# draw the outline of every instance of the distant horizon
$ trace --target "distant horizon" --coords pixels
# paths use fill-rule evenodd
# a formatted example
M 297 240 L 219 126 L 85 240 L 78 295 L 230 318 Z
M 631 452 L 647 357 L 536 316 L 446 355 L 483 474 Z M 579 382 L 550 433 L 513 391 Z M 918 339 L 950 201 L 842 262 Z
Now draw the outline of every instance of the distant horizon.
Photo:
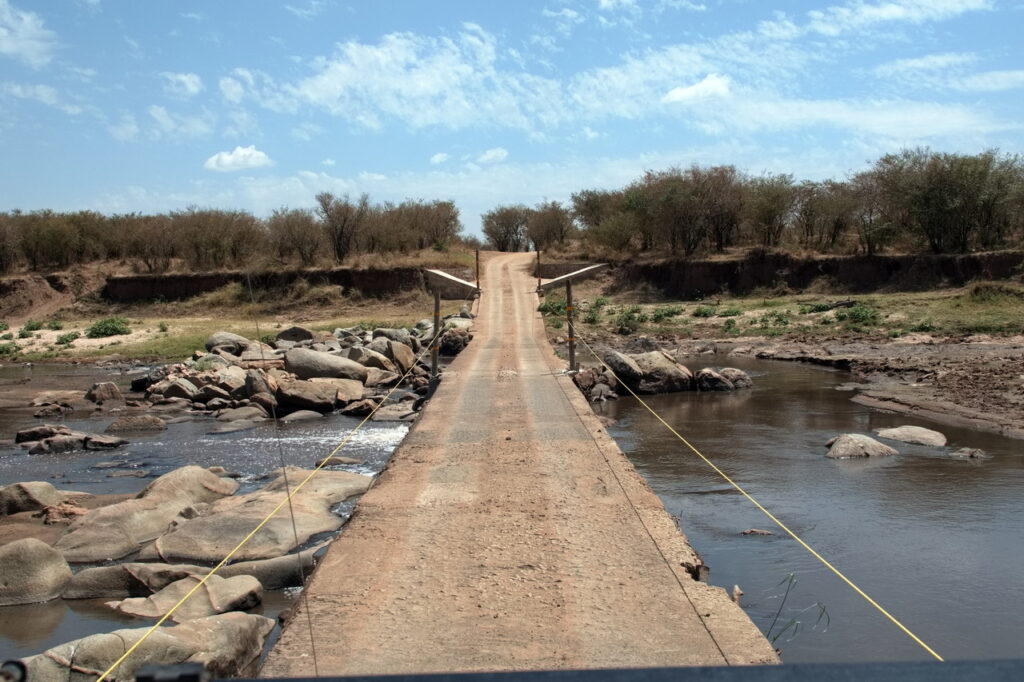
M 649 170 L 731 164 L 747 174 L 788 173 L 798 180 L 845 179 L 887 153 L 921 145 L 940 152 L 977 153 L 993 148 L 1010 155 L 1024 151 L 1020 106 L 1024 80 L 1024 49 L 1015 33 L 1024 20 L 1024 3 L 1007 0 L 853 0 L 829 3 L 731 0 L 558 0 L 497 5 L 450 1 L 436 7 L 409 1 L 370 6 L 331 0 L 295 0 L 255 8 L 238 0 L 216 3 L 134 3 L 123 0 L 79 0 L 50 4 L 0 0 L 0 209 L 161 213 L 193 206 L 250 212 L 264 218 L 276 207 L 313 208 L 317 192 L 369 196 L 375 201 L 454 200 L 468 235 L 480 235 L 480 214 L 502 204 L 568 201 L 572 192 L 590 188 L 619 189 Z

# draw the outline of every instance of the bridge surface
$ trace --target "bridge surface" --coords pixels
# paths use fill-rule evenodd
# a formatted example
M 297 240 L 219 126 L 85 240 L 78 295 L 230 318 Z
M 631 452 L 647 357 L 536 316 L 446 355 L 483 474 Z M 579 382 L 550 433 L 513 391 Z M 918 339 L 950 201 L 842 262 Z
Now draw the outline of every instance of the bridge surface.
M 694 580 L 685 568 L 697 558 L 660 502 L 624 457 L 568 377 L 558 374 L 566 365 L 552 353 L 536 310 L 535 280 L 528 275 L 531 254 L 506 254 L 487 261 L 474 340 L 449 368 L 438 390 L 341 537 L 330 548 L 307 589 L 320 676 L 475 671 L 768 663 L 776 660 L 772 647 L 724 591 Z M 306 616 L 301 602 L 261 671 L 264 677 L 313 676 L 313 662 Z

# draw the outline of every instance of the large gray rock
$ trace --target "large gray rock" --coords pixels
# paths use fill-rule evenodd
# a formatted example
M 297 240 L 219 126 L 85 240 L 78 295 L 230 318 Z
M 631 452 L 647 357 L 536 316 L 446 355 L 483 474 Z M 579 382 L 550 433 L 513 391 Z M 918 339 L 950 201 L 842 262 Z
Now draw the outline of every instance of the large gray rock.
M 143 640 L 117 670 L 115 680 L 133 680 L 141 667 L 148 665 L 173 665 L 188 662 L 201 663 L 214 679 L 252 675 L 267 638 L 276 623 L 272 619 L 257 615 L 232 612 L 194 620 L 172 627 L 161 627 L 148 636 L 149 627 L 119 630 L 109 633 L 94 635 L 60 645 L 38 655 L 23 659 L 27 669 L 27 679 L 33 682 L 89 682 L 116 662 L 128 648 Z
M 162 389 L 162 395 L 166 398 L 180 398 L 192 402 L 196 401 L 200 390 L 194 383 L 183 377 L 179 377 L 170 380 Z
M 216 347 L 234 355 L 238 355 L 243 351 L 248 348 L 250 344 L 250 340 L 239 335 L 224 331 L 214 332 L 206 341 L 205 346 L 207 351 L 213 351 Z
M 216 416 L 218 422 L 233 422 L 245 420 L 254 422 L 266 419 L 270 416 L 260 405 L 248 405 L 242 407 L 224 410 Z
M 138 617 L 157 619 L 162 617 L 191 592 L 186 600 L 169 618 L 177 623 L 233 611 L 243 611 L 254 607 L 262 601 L 263 587 L 257 579 L 244 574 L 227 579 L 216 574 L 208 577 L 201 587 L 192 592 L 201 581 L 203 573 L 198 576 L 191 575 L 176 581 L 147 597 L 132 597 L 118 601 L 108 602 L 107 606 L 123 613 Z
M 337 402 L 343 404 L 356 400 L 361 399 L 364 391 L 364 386 L 361 382 L 349 379 L 327 378 L 315 378 L 308 380 L 312 383 L 326 385 L 331 387 L 337 392 L 336 397 Z
M 272 395 L 276 392 L 277 384 L 267 373 L 260 369 L 250 369 L 245 372 L 244 392 L 246 396 L 251 397 L 259 393 L 264 393 Z
M 364 385 L 368 388 L 387 387 L 395 385 L 401 379 L 401 375 L 395 372 L 390 372 L 374 368 L 368 368 L 368 375 Z
M 0 487 L 0 516 L 30 511 L 37 511 L 49 506 L 57 505 L 66 499 L 66 494 L 58 490 L 48 482 L 23 482 Z
M 745 372 L 736 368 L 727 367 L 720 369 L 719 374 L 727 380 L 737 389 L 751 388 L 753 384 L 752 380 L 749 375 Z
M 273 481 L 258 491 L 244 495 L 220 499 L 209 506 L 201 516 L 187 520 L 180 520 L 176 526 L 141 551 L 140 560 L 212 562 L 219 561 L 256 527 L 258 523 L 281 503 L 285 495 L 284 476 L 278 475 Z M 308 541 L 313 535 L 339 529 L 344 521 L 330 511 L 333 506 L 350 497 L 365 492 L 371 481 L 371 477 L 345 472 L 320 470 L 291 501 L 294 517 L 295 529 L 289 513 L 275 514 L 234 556 L 239 560 L 265 559 L 287 554 Z M 310 471 L 288 467 L 288 479 L 292 488 L 306 478 Z
M 217 381 L 215 385 L 219 388 L 225 391 L 234 399 L 241 399 L 249 395 L 246 391 L 248 379 L 248 372 L 240 367 L 232 365 L 221 369 L 217 371 Z
M 109 433 L 132 432 L 154 432 L 166 429 L 166 422 L 158 416 L 152 415 L 125 415 L 118 418 L 104 430 Z
M 883 438 L 909 443 L 933 446 L 945 446 L 947 442 L 946 436 L 939 432 L 922 427 L 907 425 L 897 427 L 877 429 L 875 430 L 878 435 Z
M 373 330 L 372 335 L 374 339 L 382 337 L 392 340 L 405 345 L 410 345 L 411 336 L 408 330 L 403 328 L 378 328 Z
M 385 355 L 392 360 L 398 373 L 403 374 L 411 369 L 414 365 L 416 361 L 416 357 L 411 348 L 407 345 L 403 343 L 389 339 Z
M 396 367 L 390 358 L 367 347 L 363 347 L 353 346 L 347 350 L 347 357 L 352 360 L 368 368 L 375 368 L 389 372 L 396 372 Z
M 301 348 L 293 348 L 285 353 L 285 369 L 294 374 L 300 379 L 307 379 L 315 377 L 325 377 L 351 379 L 363 382 L 367 376 L 367 368 L 352 360 L 327 353 Z
M 659 350 L 629 356 L 643 374 L 638 386 L 639 391 L 645 393 L 664 393 L 686 391 L 693 389 L 693 376 L 685 366 L 678 364 L 671 356 Z
M 277 340 L 293 343 L 298 343 L 304 341 L 309 341 L 313 340 L 315 334 L 312 330 L 299 326 L 293 326 L 280 331 L 277 335 Z
M 327 383 L 300 380 L 280 381 L 277 392 L 276 398 L 282 411 L 307 410 L 313 410 L 319 412 L 329 412 L 334 409 L 337 398 L 337 389 Z
M 117 403 L 124 402 L 124 398 L 118 386 L 112 382 L 101 382 L 95 384 L 85 393 L 85 399 L 101 405 L 108 403 Z
M 698 389 L 702 391 L 731 391 L 735 389 L 734 384 L 728 379 L 720 373 L 710 368 L 705 368 L 698 371 L 694 378 L 695 383 Z
M 163 475 L 151 483 L 136 498 L 92 510 L 72 523 L 65 534 L 54 545 L 70 563 L 88 563 L 120 558 L 137 550 L 141 545 L 154 539 L 166 531 L 169 525 L 181 511 L 197 503 L 209 503 L 234 493 L 240 485 L 232 479 L 219 477 L 199 466 L 186 466 Z
M 71 569 L 61 553 L 40 540 L 33 538 L 25 538 L 0 546 L 0 606 L 41 602 L 50 600 L 59 596 L 64 586 L 72 577 Z
M 323 415 L 319 412 L 308 410 L 300 410 L 289 414 L 282 418 L 280 421 L 284 423 L 289 423 L 307 421 L 318 420 L 323 419 Z
M 61 425 L 47 424 L 43 424 L 19 431 L 15 435 L 15 443 L 33 442 L 42 440 L 60 434 L 67 434 L 71 432 L 71 428 Z
M 839 459 L 865 457 L 879 457 L 890 456 L 900 454 L 896 450 L 879 442 L 868 436 L 860 434 L 843 434 L 830 440 L 826 444 L 829 449 L 826 457 Z
M 603 356 L 603 361 L 608 367 L 621 381 L 634 388 L 638 387 L 643 378 L 643 371 L 636 362 L 631 357 L 617 351 L 610 350 Z

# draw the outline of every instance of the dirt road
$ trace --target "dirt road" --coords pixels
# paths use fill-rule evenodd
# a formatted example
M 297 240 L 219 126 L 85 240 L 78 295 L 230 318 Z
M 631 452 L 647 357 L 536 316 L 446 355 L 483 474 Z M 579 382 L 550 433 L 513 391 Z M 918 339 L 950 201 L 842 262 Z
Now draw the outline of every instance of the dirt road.
M 319 675 L 341 675 L 425 672 L 774 663 L 774 651 L 741 610 L 722 592 L 690 577 L 700 562 L 656 497 L 624 458 L 568 378 L 557 374 L 563 367 L 544 338 L 527 253 L 498 256 L 487 262 L 476 338 L 446 373 L 439 390 L 375 487 L 362 498 L 356 517 L 328 553 L 308 588 Z M 278 677 L 312 676 L 314 670 L 306 615 L 300 607 L 271 653 L 261 674 Z

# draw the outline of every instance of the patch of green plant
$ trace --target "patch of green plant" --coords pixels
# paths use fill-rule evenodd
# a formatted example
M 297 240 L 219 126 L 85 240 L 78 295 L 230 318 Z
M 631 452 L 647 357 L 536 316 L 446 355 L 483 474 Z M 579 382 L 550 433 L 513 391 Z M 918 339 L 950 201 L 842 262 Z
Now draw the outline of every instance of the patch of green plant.
M 909 327 L 909 332 L 921 332 L 923 333 L 937 331 L 938 327 L 934 324 L 928 318 Z
M 723 331 L 728 334 L 735 334 L 739 333 L 737 322 L 735 319 L 727 319 L 723 326 Z
M 759 325 L 764 328 L 779 327 L 784 327 L 789 325 L 790 321 L 788 315 L 782 311 L 772 311 L 761 315 L 758 319 Z
M 8 330 L 10 328 L 8 323 L 6 321 L 0 320 L 0 332 L 4 332 Z
M 742 315 L 742 310 L 737 307 L 729 307 L 717 312 L 717 317 L 734 317 Z
M 59 331 L 63 329 L 63 323 L 56 319 L 50 319 L 46 325 L 49 330 L 55 331 Z
M 609 301 L 606 297 L 600 296 L 597 297 L 592 305 L 592 307 L 598 310 L 607 305 Z
M 849 326 L 870 326 L 877 325 L 880 319 L 879 312 L 875 309 L 862 304 L 858 304 L 850 308 L 837 311 L 835 315 L 836 320 L 847 322 Z
M 566 305 L 564 300 L 547 298 L 545 301 L 538 306 L 538 311 L 547 316 L 564 316 L 566 312 Z
M 799 305 L 799 312 L 801 315 L 825 312 L 831 310 L 834 306 L 828 303 L 808 303 Z
M 86 336 L 89 338 L 102 338 L 119 335 L 126 335 L 132 333 L 127 319 L 120 317 L 111 317 L 95 322 L 86 329 Z
M 600 310 L 596 308 L 590 308 L 584 316 L 583 321 L 587 324 L 598 324 L 600 321 Z
M 163 321 L 159 322 L 158 327 L 159 332 L 164 333 L 168 331 L 169 327 L 167 323 Z
M 698 306 L 693 310 L 692 315 L 693 317 L 702 318 L 709 318 L 715 316 L 715 308 L 710 306 Z
M 562 318 L 556 318 L 550 321 L 550 325 L 555 329 L 562 329 L 564 324 Z
M 656 323 L 660 323 L 668 319 L 670 319 L 679 315 L 684 311 L 680 306 L 666 306 L 656 308 L 651 315 L 651 320 Z
M 24 327 L 18 330 L 18 339 L 25 339 L 33 337 L 32 331 Z
M 904 335 L 904 332 L 901 330 L 896 329 L 888 331 L 888 338 L 898 338 Z
M 0 334 L 0 339 L 5 340 L 11 340 L 15 337 L 14 336 L 12 332 L 8 332 L 1 335 Z
M 0 343 L 0 357 L 12 357 L 18 355 L 18 347 L 16 343 L 10 342 L 6 342 L 4 343 Z
M 29 332 L 34 332 L 39 330 L 43 328 L 43 323 L 44 322 L 30 319 L 23 324 L 23 329 Z
M 645 314 L 640 306 L 635 305 L 623 310 L 617 317 L 615 321 L 617 334 L 628 335 L 633 333 L 638 329 L 639 325 L 648 321 L 648 316 Z
M 259 340 L 263 343 L 269 345 L 273 344 L 277 339 L 276 335 L 272 334 L 263 334 Z
M 81 334 L 76 331 L 72 331 L 61 335 L 56 339 L 56 345 L 68 346 L 72 344 L 72 342 L 80 338 Z

